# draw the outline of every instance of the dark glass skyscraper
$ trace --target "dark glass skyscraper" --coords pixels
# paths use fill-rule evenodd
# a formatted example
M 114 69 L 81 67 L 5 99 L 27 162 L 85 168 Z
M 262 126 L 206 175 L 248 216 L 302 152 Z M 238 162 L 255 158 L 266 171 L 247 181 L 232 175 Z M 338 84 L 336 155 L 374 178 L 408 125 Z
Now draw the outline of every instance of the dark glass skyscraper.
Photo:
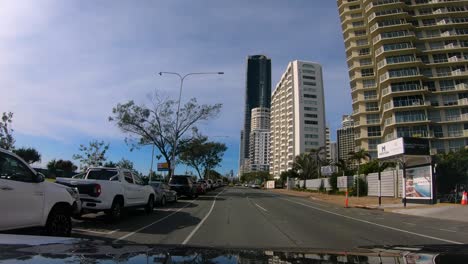
M 253 108 L 262 107 L 270 108 L 271 104 L 271 59 L 270 59 L 264 55 L 253 55 L 248 57 L 247 61 L 246 78 L 246 87 L 244 115 L 244 125 L 242 137 L 241 136 L 240 170 L 242 170 L 245 160 L 249 158 L 249 147 L 251 124 L 251 111 Z

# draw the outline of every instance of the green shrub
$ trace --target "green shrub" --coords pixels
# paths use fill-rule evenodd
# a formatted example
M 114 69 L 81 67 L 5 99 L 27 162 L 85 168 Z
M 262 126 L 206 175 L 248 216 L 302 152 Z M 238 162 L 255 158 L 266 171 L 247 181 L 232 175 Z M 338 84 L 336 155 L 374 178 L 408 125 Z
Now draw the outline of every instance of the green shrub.
M 359 179 L 359 196 L 367 196 L 367 190 L 368 188 L 367 183 L 363 178 L 359 178 L 355 178 L 353 187 L 351 189 L 350 187 L 349 195 L 353 196 L 357 196 L 357 183 L 358 179 Z

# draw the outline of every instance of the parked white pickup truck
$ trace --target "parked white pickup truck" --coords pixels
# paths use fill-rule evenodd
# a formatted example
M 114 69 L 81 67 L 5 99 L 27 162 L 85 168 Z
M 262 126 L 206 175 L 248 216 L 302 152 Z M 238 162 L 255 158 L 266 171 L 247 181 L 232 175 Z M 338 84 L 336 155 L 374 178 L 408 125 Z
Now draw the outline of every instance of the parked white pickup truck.
M 76 189 L 45 181 L 43 175 L 32 169 L 29 165 L 16 155 L 10 152 L 0 148 L 0 211 L 2 215 L 0 218 L 0 231 L 33 227 L 44 227 L 45 234 L 55 236 L 70 236 L 72 227 L 71 214 L 78 213 L 81 209 L 81 204 L 79 200 L 78 193 Z
M 118 168 L 113 168 L 97 167 L 88 169 L 86 175 L 82 179 L 70 178 L 57 178 L 55 182 L 71 187 L 75 187 L 79 190 L 83 213 L 104 211 L 112 220 L 120 220 L 123 208 L 140 207 L 144 207 L 148 214 L 152 212 L 154 207 L 154 200 L 155 194 L 152 187 L 145 184 L 141 178 L 130 170 Z

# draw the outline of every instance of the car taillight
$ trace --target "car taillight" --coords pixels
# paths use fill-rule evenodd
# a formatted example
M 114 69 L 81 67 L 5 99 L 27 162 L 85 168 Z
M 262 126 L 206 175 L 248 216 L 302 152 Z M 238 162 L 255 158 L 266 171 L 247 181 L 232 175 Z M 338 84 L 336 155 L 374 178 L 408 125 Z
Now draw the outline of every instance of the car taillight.
M 94 187 L 94 196 L 97 197 L 101 194 L 101 186 L 98 184 L 97 183 Z

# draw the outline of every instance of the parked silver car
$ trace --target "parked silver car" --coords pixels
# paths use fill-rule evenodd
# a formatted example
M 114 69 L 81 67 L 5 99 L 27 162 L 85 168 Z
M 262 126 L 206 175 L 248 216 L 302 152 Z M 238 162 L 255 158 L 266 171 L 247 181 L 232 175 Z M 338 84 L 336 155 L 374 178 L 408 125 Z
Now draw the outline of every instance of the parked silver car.
M 176 191 L 171 190 L 169 186 L 166 183 L 162 182 L 152 182 L 151 181 L 150 186 L 152 186 L 154 190 L 156 195 L 155 198 L 155 203 L 160 205 L 164 207 L 167 202 L 177 202 L 177 195 Z

